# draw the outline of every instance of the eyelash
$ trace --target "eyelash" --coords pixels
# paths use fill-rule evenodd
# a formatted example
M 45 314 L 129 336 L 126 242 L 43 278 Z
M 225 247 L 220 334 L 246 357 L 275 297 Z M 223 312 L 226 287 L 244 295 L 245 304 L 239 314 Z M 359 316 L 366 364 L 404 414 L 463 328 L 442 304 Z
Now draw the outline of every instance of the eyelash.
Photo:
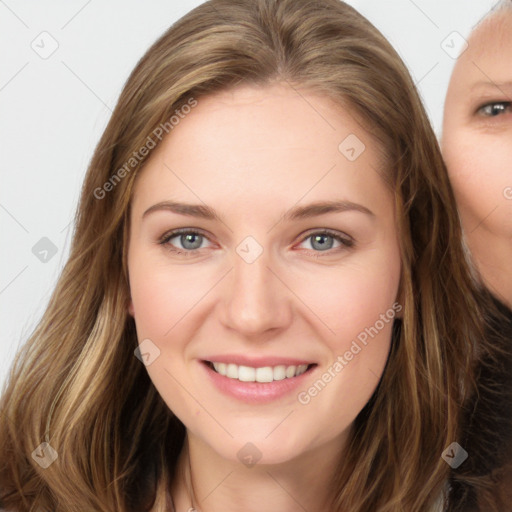
M 178 235 L 187 234 L 199 235 L 209 240 L 207 236 L 201 232 L 196 230 L 186 228 L 182 228 L 165 233 L 159 240 L 158 244 L 162 245 L 165 249 L 175 254 L 182 256 L 189 256 L 197 254 L 202 249 L 180 250 L 175 248 L 169 244 L 170 240 Z M 323 251 L 307 250 L 308 252 L 312 252 L 317 256 L 331 255 L 336 252 L 354 247 L 354 240 L 348 237 L 343 237 L 336 232 L 328 229 L 312 232 L 303 238 L 300 243 L 301 243 L 315 235 L 322 235 L 329 236 L 340 242 L 342 244 L 340 247 Z
M 489 102 L 482 105 L 477 109 L 476 113 L 484 116 L 485 117 L 498 117 L 502 113 L 506 113 L 508 108 L 510 111 L 511 104 L 512 102 L 508 101 L 492 101 L 494 102 Z M 497 106 L 495 105 L 503 105 L 505 108 L 501 110 L 500 114 L 494 115 L 489 114 L 485 114 L 482 112 L 484 108 L 490 107 Z

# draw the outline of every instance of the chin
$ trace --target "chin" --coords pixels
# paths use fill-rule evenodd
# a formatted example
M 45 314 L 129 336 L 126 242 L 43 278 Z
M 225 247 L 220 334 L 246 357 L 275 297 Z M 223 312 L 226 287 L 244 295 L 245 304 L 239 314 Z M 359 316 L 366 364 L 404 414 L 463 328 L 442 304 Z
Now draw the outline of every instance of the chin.
M 258 436 L 244 435 L 243 430 L 240 431 L 240 436 L 235 429 L 229 431 L 234 435 L 234 438 L 228 440 L 224 439 L 225 442 L 219 443 L 219 437 L 216 439 L 203 439 L 219 456 L 226 460 L 249 467 L 254 467 L 254 464 L 260 465 L 273 465 L 284 464 L 290 462 L 309 450 L 313 448 L 308 441 L 296 436 L 291 436 L 289 431 L 283 430 L 283 433 L 274 432 L 268 435 L 273 429 L 264 428 Z M 308 439 L 319 436 L 313 435 Z

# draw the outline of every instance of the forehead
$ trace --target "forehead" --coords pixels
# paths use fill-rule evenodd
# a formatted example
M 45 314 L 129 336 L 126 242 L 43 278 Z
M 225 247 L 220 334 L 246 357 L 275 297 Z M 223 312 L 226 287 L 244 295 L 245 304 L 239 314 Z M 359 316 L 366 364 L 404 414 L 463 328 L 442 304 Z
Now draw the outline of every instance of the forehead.
M 451 87 L 461 91 L 479 92 L 476 89 L 490 85 L 511 82 L 512 76 L 512 9 L 496 13 L 483 20 L 471 34 L 468 40 L 468 48 L 458 59 L 454 68 L 451 81 Z
M 355 201 L 376 200 L 384 193 L 381 173 L 385 160 L 381 147 L 349 111 L 324 95 L 282 86 L 258 88 L 244 86 L 236 89 L 198 98 L 198 104 L 164 139 L 137 178 L 133 203 L 137 210 L 145 202 L 168 199 L 176 193 L 188 200 L 204 199 L 216 204 L 224 204 L 227 197 L 248 204 L 256 203 L 265 197 L 269 203 L 281 205 L 283 201 L 293 204 L 306 194 L 311 201 L 333 194 L 336 188 Z M 353 148 L 347 156 L 342 152 Z
M 336 132 L 345 129 L 357 130 L 362 133 L 366 130 L 357 119 L 354 112 L 346 106 L 321 93 L 279 83 L 262 87 L 249 85 L 243 85 L 204 96 L 199 98 L 197 106 L 166 142 L 168 146 L 176 146 L 186 143 L 192 133 L 200 135 L 203 142 L 213 140 L 216 147 L 230 146 L 234 140 L 245 143 L 244 150 L 250 152 L 258 150 L 250 137 L 257 137 L 257 143 L 264 143 L 270 147 L 286 147 L 286 143 L 296 144 L 298 148 L 318 145 L 318 140 L 312 140 L 312 136 L 320 136 L 325 143 L 335 143 L 337 136 Z M 212 131 L 212 124 L 217 128 Z M 304 126 L 308 128 L 305 134 Z M 279 140 L 274 138 L 279 134 Z
M 468 50 L 460 57 L 459 62 L 466 64 L 472 60 L 480 60 L 505 54 L 510 54 L 512 50 L 511 44 L 512 40 L 512 9 L 507 9 L 489 16 L 483 20 L 471 34 L 468 40 Z

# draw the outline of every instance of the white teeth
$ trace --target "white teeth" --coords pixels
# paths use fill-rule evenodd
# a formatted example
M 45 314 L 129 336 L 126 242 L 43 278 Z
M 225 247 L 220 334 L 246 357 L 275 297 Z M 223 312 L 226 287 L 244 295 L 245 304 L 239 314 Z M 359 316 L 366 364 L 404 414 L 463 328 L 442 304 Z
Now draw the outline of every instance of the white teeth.
M 297 369 L 296 376 L 303 374 L 307 369 L 308 365 L 299 365 Z
M 256 374 L 254 379 L 258 382 L 271 382 L 274 380 L 273 377 L 273 371 L 272 367 L 263 367 L 261 368 L 257 368 L 255 372 Z
M 288 366 L 285 372 L 286 378 L 290 378 L 295 376 L 295 374 L 297 367 L 295 366 Z
M 226 376 L 230 378 L 237 379 L 238 379 L 238 366 L 234 364 L 228 364 L 227 367 Z
M 286 378 L 286 366 L 282 365 L 273 368 L 273 380 L 282 380 Z
M 303 374 L 308 368 L 307 364 L 295 366 L 294 365 L 288 366 L 280 365 L 273 367 L 268 366 L 264 367 L 256 368 L 244 366 L 239 366 L 235 364 L 229 364 L 216 362 L 212 364 L 216 372 L 231 379 L 237 379 L 243 382 L 255 382 L 266 383 L 294 377 Z
M 238 380 L 245 382 L 253 382 L 255 381 L 256 373 L 256 369 L 251 367 L 242 366 L 238 366 Z

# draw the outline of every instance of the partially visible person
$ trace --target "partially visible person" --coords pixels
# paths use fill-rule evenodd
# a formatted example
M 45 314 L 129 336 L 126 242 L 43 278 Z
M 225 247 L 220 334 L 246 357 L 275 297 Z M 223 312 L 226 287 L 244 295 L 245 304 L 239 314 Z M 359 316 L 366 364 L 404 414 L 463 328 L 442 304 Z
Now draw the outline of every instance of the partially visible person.
M 488 338 L 479 346 L 480 354 L 475 377 L 478 390 L 464 408 L 463 435 L 460 442 L 469 454 L 467 461 L 451 473 L 451 511 L 512 511 L 512 310 L 512 132 L 512 0 L 499 4 L 474 30 L 468 39 L 468 48 L 459 58 L 454 68 L 446 97 L 442 138 L 442 150 L 456 196 L 466 243 L 477 273 L 490 292 L 499 312 L 488 318 Z
M 467 243 L 485 283 L 495 296 L 508 307 L 512 307 L 512 94 L 512 1 L 508 0 L 481 22 L 469 37 L 467 50 L 460 56 L 455 66 L 446 97 L 443 127 L 442 148 L 456 196 Z

